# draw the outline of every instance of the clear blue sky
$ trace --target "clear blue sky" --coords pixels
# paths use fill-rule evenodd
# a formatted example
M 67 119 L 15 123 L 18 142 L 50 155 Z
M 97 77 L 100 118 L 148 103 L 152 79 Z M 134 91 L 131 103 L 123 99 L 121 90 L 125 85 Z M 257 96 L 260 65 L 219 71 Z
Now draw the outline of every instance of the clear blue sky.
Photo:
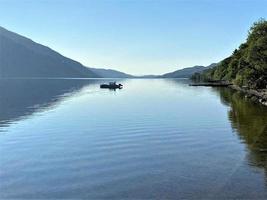
M 106 1 L 74 0 L 0 0 L 0 25 L 10 30 L 26 36 L 38 42 L 50 47 L 66 56 L 81 62 L 86 66 L 111 68 L 134 74 L 159 74 L 194 65 L 208 65 L 213 62 L 217 62 L 231 54 L 234 49 L 238 47 L 240 43 L 245 41 L 249 27 L 261 17 L 267 18 L 267 0 L 181 0 L 173 1 L 169 0 L 155 1 L 147 1 L 143 0 L 129 1 L 110 0 Z

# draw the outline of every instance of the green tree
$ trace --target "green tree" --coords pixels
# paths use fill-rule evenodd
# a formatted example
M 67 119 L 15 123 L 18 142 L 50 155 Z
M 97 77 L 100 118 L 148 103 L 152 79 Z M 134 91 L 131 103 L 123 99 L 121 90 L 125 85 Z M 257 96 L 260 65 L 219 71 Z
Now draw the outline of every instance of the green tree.
M 267 87 L 267 21 L 264 19 L 260 19 L 251 26 L 253 27 L 250 28 L 246 42 L 240 45 L 238 49 L 235 49 L 231 56 L 227 58 L 222 61 L 214 68 L 203 72 L 202 74 L 194 75 L 193 78 L 197 78 L 200 80 L 227 80 L 241 86 L 247 86 L 251 88 L 260 89 Z

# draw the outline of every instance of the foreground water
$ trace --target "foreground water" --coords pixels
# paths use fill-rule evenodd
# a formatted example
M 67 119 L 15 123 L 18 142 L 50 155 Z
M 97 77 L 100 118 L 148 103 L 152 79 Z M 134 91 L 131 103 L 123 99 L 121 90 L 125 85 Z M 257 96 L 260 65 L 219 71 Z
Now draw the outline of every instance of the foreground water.
M 97 199 L 109 198 L 120 199 L 148 199 L 211 198 L 243 198 L 252 199 L 267 198 L 266 176 L 267 140 L 267 108 L 252 104 L 239 94 L 228 89 L 220 89 L 201 87 L 188 87 L 188 80 L 121 80 L 125 89 L 115 91 L 99 89 L 99 84 L 109 80 L 79 80 L 71 79 L 54 80 L 0 80 L 0 199 L 13 198 L 36 199 L 76 198 Z

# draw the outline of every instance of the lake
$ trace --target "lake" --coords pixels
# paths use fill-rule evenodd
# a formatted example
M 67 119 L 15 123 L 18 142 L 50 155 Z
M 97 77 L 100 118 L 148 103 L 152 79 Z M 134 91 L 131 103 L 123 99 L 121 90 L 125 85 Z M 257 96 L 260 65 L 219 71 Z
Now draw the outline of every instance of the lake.
M 267 198 L 267 108 L 253 103 L 237 92 L 224 88 L 192 87 L 188 86 L 189 80 L 183 79 L 139 79 L 117 80 L 124 85 L 123 89 L 114 91 L 99 88 L 99 84 L 110 80 L 104 79 L 54 79 L 40 80 L 12 79 L 14 80 L 0 80 L 0 198 L 47 199 L 69 198 L 78 199 L 179 199 L 184 198 L 189 199 L 242 198 L 251 199 Z

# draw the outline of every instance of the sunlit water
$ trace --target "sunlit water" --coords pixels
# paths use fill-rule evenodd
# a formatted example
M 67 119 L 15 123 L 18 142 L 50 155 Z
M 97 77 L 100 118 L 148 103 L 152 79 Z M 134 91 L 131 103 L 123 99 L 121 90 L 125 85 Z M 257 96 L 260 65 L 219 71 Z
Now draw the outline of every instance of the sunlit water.
M 185 198 L 189 199 L 240 198 L 254 199 L 267 198 L 266 175 L 267 141 L 267 108 L 251 103 L 241 95 L 228 89 L 222 89 L 188 86 L 188 80 L 179 79 L 173 80 L 119 80 L 125 87 L 121 90 L 112 91 L 99 88 L 99 84 L 110 80 L 66 80 L 0 80 L 0 198 L 49 199 L 65 198 L 86 199 L 127 199 L 176 199 Z

